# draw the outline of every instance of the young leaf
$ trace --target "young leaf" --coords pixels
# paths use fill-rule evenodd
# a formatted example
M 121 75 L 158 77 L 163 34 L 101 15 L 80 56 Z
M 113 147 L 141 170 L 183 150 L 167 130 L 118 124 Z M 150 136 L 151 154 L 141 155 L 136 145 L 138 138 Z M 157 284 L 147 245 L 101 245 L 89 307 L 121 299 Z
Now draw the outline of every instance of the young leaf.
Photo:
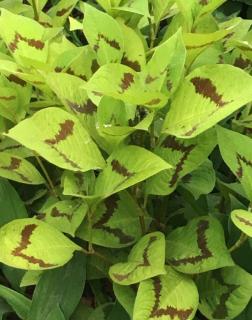
M 223 127 L 218 127 L 217 130 L 219 147 L 223 159 L 230 169 L 241 183 L 247 195 L 248 199 L 252 200 L 252 142 L 251 138 L 236 132 L 222 128 Z
M 85 4 L 85 15 L 83 25 L 85 35 L 90 45 L 97 54 L 98 63 L 101 65 L 106 64 L 112 62 L 120 62 L 123 54 L 124 45 L 122 32 L 120 27 L 116 20 L 115 21 L 112 17 L 88 4 Z
M 168 234 L 166 244 L 166 258 L 170 265 L 180 272 L 191 274 L 204 272 L 227 266 L 231 266 L 234 264 L 226 246 L 223 229 L 217 219 L 207 216 L 204 216 L 192 219 L 186 226 L 178 228 Z M 190 249 L 188 252 L 188 246 Z
M 197 288 L 192 279 L 185 275 L 179 273 L 167 266 L 166 269 L 166 274 L 150 279 L 141 282 L 139 286 L 135 302 L 133 316 L 132 320 L 148 320 L 165 319 L 169 320 L 178 319 L 188 320 L 193 319 L 198 307 L 199 298 Z
M 78 230 L 77 236 L 87 241 L 91 240 L 95 244 L 106 247 L 117 248 L 125 247 L 130 245 L 137 241 L 141 236 L 141 227 L 139 221 L 139 217 L 142 213 L 141 210 L 134 200 L 127 191 L 116 194 L 114 194 L 106 199 L 96 209 L 93 214 L 92 235 L 89 234 L 89 224 L 86 219 Z M 150 219 L 147 215 L 143 217 L 146 221 L 146 224 L 149 224 Z
M 0 228 L 0 240 L 2 244 L 0 255 L 0 261 L 5 264 L 17 268 L 29 270 L 39 270 L 55 268 L 62 266 L 72 257 L 74 251 L 82 249 L 71 241 L 56 229 L 49 225 L 33 218 L 26 218 L 22 219 L 13 220 L 7 224 Z
M 73 259 L 63 267 L 57 269 L 44 272 L 39 281 L 34 292 L 31 306 L 27 320 L 42 320 L 49 319 L 54 320 L 51 314 L 51 311 L 58 306 L 64 315 L 64 319 L 68 320 L 80 301 L 85 286 L 86 270 L 86 257 L 82 252 L 74 255 Z M 48 295 L 50 292 L 50 299 L 48 299 Z M 50 314 L 51 318 L 48 318 Z
M 203 66 L 195 70 L 187 76 L 177 92 L 172 102 L 171 108 L 166 117 L 163 128 L 163 132 L 183 138 L 189 138 L 194 137 L 211 127 L 221 120 L 225 118 L 244 105 L 252 100 L 252 77 L 242 70 L 229 65 L 222 65 L 209 65 Z M 223 74 L 229 75 L 223 79 Z
M 128 257 L 128 262 L 120 263 L 114 265 L 110 268 L 109 273 L 110 276 L 113 281 L 121 285 L 128 285 L 140 282 L 158 275 L 166 273 L 164 266 L 165 254 L 165 242 L 164 235 L 159 232 L 153 232 L 142 237 L 138 242 L 132 249 Z
M 104 161 L 97 147 L 77 118 L 60 108 L 50 107 L 36 112 L 32 117 L 22 121 L 8 132 L 7 136 L 8 136 L 36 152 L 50 162 L 62 168 L 74 171 L 86 171 L 103 167 Z
M 12 180 L 27 184 L 32 184 L 34 185 L 46 183 L 44 179 L 33 165 L 23 158 L 12 155 L 10 153 L 4 152 L 0 152 L 0 176 Z
M 250 237 L 252 237 L 252 213 L 248 211 L 239 209 L 240 210 L 235 210 L 231 212 L 231 217 L 232 221 L 236 226 L 239 229 L 244 233 Z
M 252 289 L 252 276 L 244 270 L 238 266 L 234 266 L 232 267 L 228 267 L 208 273 L 200 275 L 197 281 L 200 297 L 200 303 L 199 308 L 200 312 L 210 320 L 221 319 L 226 320 L 233 319 L 242 312 L 250 300 L 252 295 L 251 293 Z
M 117 148 L 110 156 L 107 161 L 107 165 L 99 176 L 96 181 L 95 190 L 95 195 L 100 195 L 105 198 L 114 193 L 118 192 L 144 180 L 165 169 L 171 168 L 171 165 L 166 162 L 154 154 L 141 147 L 135 146 L 126 146 Z

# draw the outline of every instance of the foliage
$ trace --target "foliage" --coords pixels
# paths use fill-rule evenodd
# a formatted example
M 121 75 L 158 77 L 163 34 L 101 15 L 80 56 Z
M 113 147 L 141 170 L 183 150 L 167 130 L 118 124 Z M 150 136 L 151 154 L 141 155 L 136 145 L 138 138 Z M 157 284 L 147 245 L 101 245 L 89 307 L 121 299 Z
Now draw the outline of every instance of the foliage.
M 252 33 L 251 28 L 252 0 L 100 0 L 94 1 L 58 0 L 1 0 L 0 5 L 0 264 L 1 272 L 0 295 L 0 319 L 47 320 L 233 320 L 251 320 L 252 304 L 252 139 Z

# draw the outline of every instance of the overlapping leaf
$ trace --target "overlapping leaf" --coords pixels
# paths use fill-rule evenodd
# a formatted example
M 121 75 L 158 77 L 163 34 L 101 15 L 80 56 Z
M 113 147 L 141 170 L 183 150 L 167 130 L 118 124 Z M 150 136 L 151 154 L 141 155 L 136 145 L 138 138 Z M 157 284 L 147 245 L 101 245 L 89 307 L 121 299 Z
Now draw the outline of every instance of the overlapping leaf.
M 179 139 L 173 136 L 168 135 L 154 151 L 155 153 L 173 166 L 173 168 L 163 171 L 149 179 L 146 186 L 146 193 L 153 194 L 165 195 L 173 192 L 180 180 L 182 178 L 189 173 L 194 170 L 205 161 L 216 145 L 216 136 L 214 131 L 211 130 L 203 134 L 202 134 L 195 138 L 189 140 L 187 139 Z
M 26 218 L 14 220 L 0 228 L 0 238 L 1 244 L 0 261 L 3 263 L 16 268 L 30 270 L 39 270 L 56 268 L 65 264 L 72 256 L 74 251 L 82 249 L 71 241 L 55 228 L 41 221 L 31 218 Z
M 252 237 L 252 213 L 248 211 L 240 209 L 239 209 L 231 212 L 231 218 L 234 224 L 244 233 L 250 237 Z
M 186 226 L 177 228 L 169 234 L 168 233 L 166 244 L 166 258 L 170 265 L 180 272 L 192 274 L 204 272 L 227 266 L 233 266 L 233 261 L 226 247 L 223 229 L 218 220 L 212 217 L 203 216 L 201 217 L 192 219 Z
M 200 302 L 199 309 L 201 313 L 211 320 L 219 319 L 228 320 L 233 319 L 242 312 L 250 300 L 252 295 L 251 293 L 252 287 L 252 276 L 244 270 L 238 266 L 229 267 L 214 271 L 210 273 L 200 275 L 197 282 L 200 296 Z
M 179 137 L 188 138 L 193 137 L 208 129 L 224 118 L 228 116 L 241 107 L 252 100 L 252 77 L 240 69 L 227 65 L 206 65 L 195 70 L 187 76 L 176 94 L 172 103 L 171 108 L 167 115 L 163 128 L 163 132 L 171 134 Z M 223 74 L 228 74 L 227 78 L 223 79 Z
M 10 130 L 7 135 L 27 147 L 33 150 L 50 162 L 60 167 L 74 171 L 87 171 L 91 169 L 101 168 L 104 164 L 103 159 L 97 147 L 77 118 L 59 108 L 51 107 L 37 112 L 30 118 L 22 121 Z
M 185 275 L 183 275 L 177 272 L 170 267 L 166 267 L 166 274 L 141 282 L 139 286 L 135 302 L 133 316 L 132 320 L 144 320 L 165 319 L 169 320 L 178 319 L 188 320 L 193 319 L 198 307 L 199 298 L 197 288 L 192 279 Z
M 247 195 L 248 199 L 252 200 L 252 180 L 251 176 L 252 172 L 252 142 L 250 138 L 246 136 L 233 131 L 218 127 L 217 134 L 218 132 L 218 141 L 221 154 L 223 159 L 226 163 L 230 169 L 236 176 L 240 181 Z
M 158 275 L 166 273 L 164 266 L 165 258 L 165 242 L 164 235 L 159 232 L 153 232 L 142 237 L 136 245 L 132 249 L 130 253 L 128 258 L 128 262 L 120 263 L 114 265 L 110 268 L 109 273 L 112 280 L 117 283 L 123 285 L 128 285 L 140 282 Z

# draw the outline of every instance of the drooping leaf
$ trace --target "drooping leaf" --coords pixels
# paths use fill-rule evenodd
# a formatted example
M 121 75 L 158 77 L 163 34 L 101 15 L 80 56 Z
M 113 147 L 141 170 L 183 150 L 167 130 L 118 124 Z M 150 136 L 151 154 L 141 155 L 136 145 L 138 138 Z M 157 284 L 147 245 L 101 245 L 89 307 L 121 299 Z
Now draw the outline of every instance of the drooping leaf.
M 62 168 L 74 171 L 86 171 L 103 167 L 103 159 L 97 147 L 77 118 L 60 108 L 51 107 L 39 111 L 32 116 L 32 117 L 22 121 L 8 132 L 7 136 L 8 136 L 26 146 L 26 147 L 36 151 L 40 155 L 50 162 Z M 80 151 L 81 149 L 84 154 L 84 157 Z M 31 136 L 31 131 L 34 134 Z
M 140 282 L 134 307 L 133 320 L 144 320 L 165 319 L 169 320 L 178 319 L 188 320 L 193 319 L 198 307 L 199 298 L 197 288 L 192 279 L 185 275 L 179 273 L 170 267 L 166 266 L 166 274 Z
M 141 228 L 139 220 L 139 216 L 143 214 L 141 210 L 129 193 L 125 192 L 120 192 L 122 193 L 115 194 L 105 199 L 96 209 L 93 213 L 92 223 L 92 232 L 90 236 L 89 231 L 89 224 L 87 220 L 85 220 L 78 230 L 77 236 L 87 241 L 92 239 L 92 243 L 105 247 L 118 248 L 128 246 L 137 241 L 141 236 Z M 146 215 L 143 217 L 148 225 L 151 219 Z
M 240 209 L 239 210 L 235 210 L 231 212 L 231 217 L 232 221 L 236 226 L 238 228 L 244 233 L 250 237 L 252 237 L 252 213 L 248 211 Z
M 166 244 L 166 258 L 170 265 L 174 267 L 177 271 L 190 274 L 206 272 L 207 271 L 217 269 L 222 267 L 231 266 L 234 264 L 226 246 L 223 229 L 217 219 L 207 216 L 204 216 L 192 219 L 186 226 L 177 228 L 169 234 L 168 233 Z
M 251 293 L 252 285 L 252 276 L 244 270 L 238 266 L 233 266 L 214 271 L 213 272 L 200 275 L 197 281 L 200 297 L 200 302 L 199 309 L 201 313 L 211 320 L 220 319 L 226 320 L 233 319 L 242 312 L 250 300 L 252 295 Z
M 246 136 L 236 132 L 222 128 L 223 127 L 218 127 L 217 131 L 218 135 L 218 141 L 221 154 L 223 159 L 226 163 L 230 169 L 241 183 L 245 191 L 248 198 L 252 200 L 252 182 L 251 178 L 252 170 L 252 142 L 250 138 Z
M 142 237 L 138 242 L 132 249 L 130 253 L 128 258 L 128 262 L 120 263 L 114 265 L 110 268 L 109 273 L 110 276 L 113 281 L 121 285 L 128 285 L 140 282 L 158 275 L 166 273 L 164 266 L 165 252 L 165 242 L 164 235 L 159 232 L 153 232 Z
M 112 194 L 118 192 L 146 179 L 159 172 L 165 169 L 171 168 L 171 165 L 166 162 L 157 156 L 153 153 L 137 146 L 131 146 L 119 147 L 111 154 L 107 161 L 107 165 L 103 171 L 99 176 L 96 181 L 95 188 L 95 194 L 103 197 L 107 197 Z M 134 154 L 134 157 L 131 156 Z
M 244 105 L 252 100 L 252 77 L 240 69 L 227 65 L 206 65 L 195 70 L 187 76 L 175 96 L 172 102 L 171 108 L 167 115 L 163 128 L 163 132 L 168 133 L 183 138 L 189 138 L 194 137 L 211 127 Z M 228 74 L 227 78 L 223 79 L 223 74 Z
M 29 270 L 39 270 L 55 268 L 62 266 L 72 257 L 74 251 L 82 249 L 71 241 L 56 229 L 44 222 L 31 218 L 21 219 L 13 220 L 0 228 L 0 238 L 1 244 L 0 261 L 3 263 L 13 267 Z
M 146 192 L 150 194 L 155 194 L 164 195 L 172 193 L 181 179 L 182 178 L 194 170 L 205 161 L 216 145 L 216 135 L 213 129 L 206 132 L 192 139 L 179 139 L 173 136 L 168 136 L 163 139 L 158 147 L 154 151 L 155 153 L 173 166 L 173 167 L 167 170 L 163 171 L 152 177 L 147 181 Z
M 82 252 L 74 255 L 73 259 L 63 267 L 57 269 L 44 272 L 39 281 L 34 292 L 30 311 L 27 320 L 41 320 L 54 319 L 50 313 L 55 308 L 59 307 L 62 312 L 64 319 L 68 320 L 80 301 L 85 285 L 86 263 L 86 257 Z M 50 292 L 50 299 L 48 299 L 48 295 Z
M 0 176 L 12 180 L 27 184 L 41 184 L 45 183 L 45 179 L 41 176 L 39 172 L 31 163 L 24 159 L 20 157 L 9 154 L 11 153 L 4 152 L 0 152 Z

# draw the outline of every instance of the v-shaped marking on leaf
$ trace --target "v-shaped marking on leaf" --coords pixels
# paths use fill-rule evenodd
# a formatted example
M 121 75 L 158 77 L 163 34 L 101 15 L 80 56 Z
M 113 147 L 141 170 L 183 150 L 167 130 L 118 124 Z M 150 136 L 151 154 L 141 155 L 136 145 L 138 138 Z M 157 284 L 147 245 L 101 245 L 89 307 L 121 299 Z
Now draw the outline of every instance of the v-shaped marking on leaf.
M 15 35 L 15 37 L 13 41 L 9 43 L 9 47 L 10 51 L 14 53 L 18 48 L 18 43 L 21 41 L 26 42 L 28 46 L 33 47 L 39 50 L 41 50 L 44 48 L 45 44 L 44 42 L 40 40 L 30 39 L 21 35 L 20 33 L 16 32 Z
M 239 178 L 242 178 L 243 176 L 243 172 L 242 163 L 243 163 L 248 166 L 252 168 L 252 161 L 249 160 L 245 158 L 245 157 L 238 153 L 236 153 L 236 155 L 237 161 L 239 165 L 238 169 L 236 173 Z
M 192 314 L 193 310 L 193 308 L 185 309 L 178 309 L 174 307 L 170 306 L 168 306 L 165 308 L 160 308 L 160 300 L 162 292 L 162 282 L 160 278 L 161 277 L 157 277 L 153 279 L 152 278 L 154 288 L 155 296 L 155 302 L 151 312 L 149 318 L 158 318 L 164 316 L 170 316 L 172 320 L 176 318 L 175 317 L 179 318 L 181 320 L 186 320 Z
M 30 256 L 24 253 L 23 251 L 26 250 L 31 243 L 30 239 L 34 231 L 38 226 L 39 225 L 34 224 L 30 224 L 25 226 L 21 233 L 21 240 L 19 246 L 14 249 L 13 248 L 12 255 L 15 256 L 20 257 L 26 260 L 30 263 L 34 264 L 38 264 L 39 266 L 43 268 L 47 268 L 55 266 L 54 264 L 47 263 L 45 262 L 41 259 L 35 258 L 34 256 Z
M 20 167 L 22 160 L 14 157 L 11 157 L 11 161 L 10 165 L 6 166 L 1 166 L 0 169 L 2 168 L 2 169 L 11 171 L 18 175 L 23 181 L 27 182 L 31 182 L 31 180 L 30 180 L 25 176 L 21 173 L 14 170 L 16 170 Z
M 198 248 L 199 248 L 201 252 L 202 253 L 196 256 L 179 259 L 173 259 L 169 260 L 170 264 L 174 266 L 178 266 L 182 264 L 184 265 L 189 264 L 195 264 L 200 262 L 213 256 L 212 252 L 209 249 L 207 245 L 206 231 L 208 230 L 209 226 L 209 221 L 205 220 L 201 220 L 198 222 L 197 229 L 197 240 Z

